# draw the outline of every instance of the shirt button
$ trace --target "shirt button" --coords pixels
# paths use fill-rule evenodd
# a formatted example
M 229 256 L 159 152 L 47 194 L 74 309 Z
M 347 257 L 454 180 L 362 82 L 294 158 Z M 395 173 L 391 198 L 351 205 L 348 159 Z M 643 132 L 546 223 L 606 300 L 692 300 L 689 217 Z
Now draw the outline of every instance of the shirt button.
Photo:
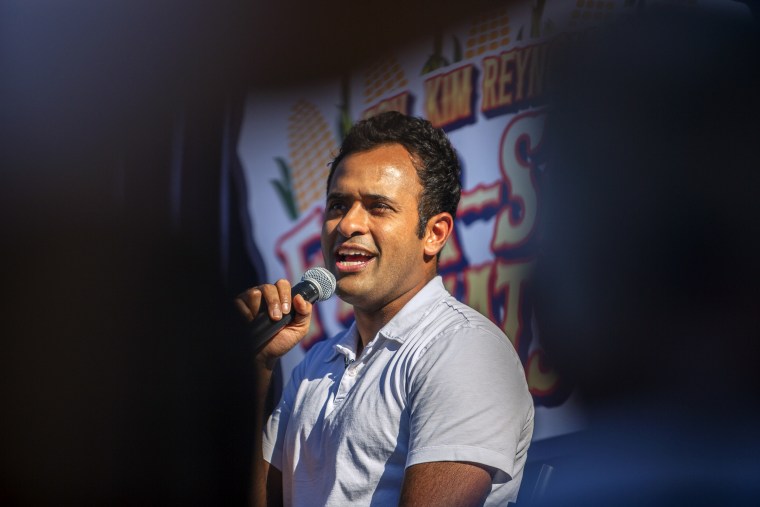
M 350 377 L 354 377 L 356 374 L 356 369 L 354 368 L 349 368 L 347 371 L 347 375 Z

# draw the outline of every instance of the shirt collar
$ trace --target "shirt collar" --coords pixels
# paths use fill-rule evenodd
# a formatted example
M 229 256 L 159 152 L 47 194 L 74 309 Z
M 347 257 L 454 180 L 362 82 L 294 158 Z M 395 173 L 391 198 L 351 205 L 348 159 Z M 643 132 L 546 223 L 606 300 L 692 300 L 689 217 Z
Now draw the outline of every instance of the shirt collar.
M 411 330 L 421 322 L 426 314 L 434 308 L 434 303 L 448 295 L 440 276 L 436 276 L 425 285 L 378 333 L 389 339 L 403 343 Z
M 441 276 L 436 276 L 425 285 L 378 333 L 388 339 L 403 343 L 411 330 L 420 323 L 425 315 L 434 308 L 435 302 L 449 295 L 443 284 Z M 336 336 L 336 343 L 332 346 L 333 352 L 329 354 L 325 361 L 330 362 L 338 355 L 342 355 L 350 360 L 356 360 L 356 349 L 358 341 L 358 332 L 354 321 L 349 328 L 344 331 L 342 335 Z
M 358 340 L 358 333 L 356 329 L 356 323 L 353 321 L 349 328 L 348 328 L 336 337 L 336 342 L 332 345 L 333 352 L 326 357 L 326 362 L 330 362 L 338 355 L 342 355 L 350 360 L 356 360 L 356 351 Z

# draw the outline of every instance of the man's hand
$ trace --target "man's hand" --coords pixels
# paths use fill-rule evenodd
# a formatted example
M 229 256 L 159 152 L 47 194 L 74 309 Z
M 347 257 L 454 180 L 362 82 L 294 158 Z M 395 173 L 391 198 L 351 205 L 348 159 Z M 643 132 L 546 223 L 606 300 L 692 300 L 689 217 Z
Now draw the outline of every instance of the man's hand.
M 281 473 L 263 458 L 262 447 L 262 439 L 263 425 L 267 415 L 264 402 L 270 385 L 272 372 L 277 359 L 293 348 L 308 333 L 313 305 L 298 294 L 291 302 L 291 284 L 286 280 L 281 279 L 274 284 L 266 284 L 246 290 L 235 298 L 235 304 L 239 311 L 248 321 L 252 321 L 258 313 L 264 300 L 270 319 L 280 320 L 284 314 L 295 312 L 293 319 L 256 353 L 255 363 L 257 392 L 255 410 L 254 443 L 251 490 L 251 506 L 264 507 L 268 505 L 282 505 Z
M 292 321 L 275 335 L 261 350 L 257 352 L 256 359 L 259 364 L 271 370 L 276 360 L 294 347 L 308 333 L 313 305 L 298 294 L 291 302 L 291 285 L 289 281 L 282 279 L 273 284 L 267 284 L 249 289 L 237 296 L 235 303 L 239 311 L 247 320 L 252 321 L 258 313 L 263 299 L 266 304 L 269 316 L 272 320 L 280 320 L 285 313 L 295 312 Z

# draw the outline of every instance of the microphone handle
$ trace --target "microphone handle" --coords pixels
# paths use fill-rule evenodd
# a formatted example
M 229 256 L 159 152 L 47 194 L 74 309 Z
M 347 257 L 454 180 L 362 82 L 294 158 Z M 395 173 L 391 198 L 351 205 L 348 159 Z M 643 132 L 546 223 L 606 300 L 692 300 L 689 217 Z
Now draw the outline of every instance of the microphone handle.
M 271 319 L 268 314 L 268 306 L 263 298 L 257 315 L 250 325 L 250 335 L 254 341 L 254 351 L 256 352 L 265 345 L 284 327 L 292 321 L 294 312 L 291 304 L 291 313 L 283 314 L 281 319 L 277 321 Z M 316 302 L 319 297 L 319 293 L 317 287 L 312 283 L 308 281 L 302 281 L 291 288 L 291 302 L 299 294 L 305 299 L 311 303 Z

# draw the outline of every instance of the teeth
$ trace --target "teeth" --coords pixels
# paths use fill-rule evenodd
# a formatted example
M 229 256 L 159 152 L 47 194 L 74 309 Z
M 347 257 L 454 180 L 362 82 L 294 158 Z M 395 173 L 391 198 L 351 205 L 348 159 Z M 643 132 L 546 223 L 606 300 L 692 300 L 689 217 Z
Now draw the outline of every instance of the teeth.
M 365 264 L 365 262 L 361 261 L 350 261 L 352 262 L 346 261 L 340 261 L 340 264 L 344 266 L 351 266 Z
M 354 250 L 341 250 L 337 253 L 339 253 L 339 255 L 353 255 L 370 256 L 366 252 Z

